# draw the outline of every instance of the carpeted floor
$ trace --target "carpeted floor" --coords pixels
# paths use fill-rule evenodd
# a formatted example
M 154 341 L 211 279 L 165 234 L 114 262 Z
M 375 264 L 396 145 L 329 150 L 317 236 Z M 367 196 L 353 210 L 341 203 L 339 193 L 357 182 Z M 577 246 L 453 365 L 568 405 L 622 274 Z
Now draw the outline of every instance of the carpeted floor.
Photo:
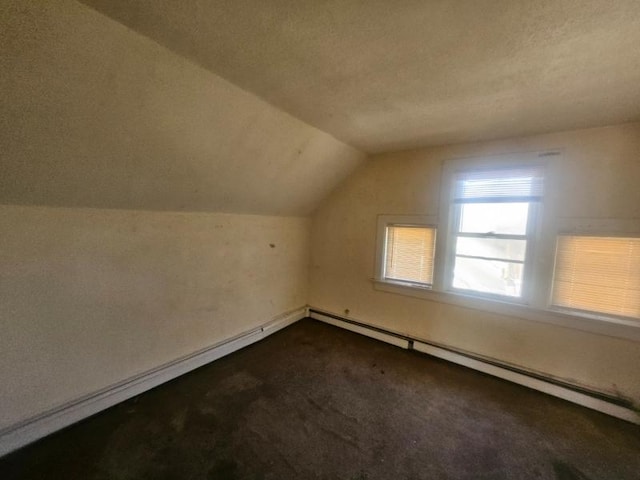
M 640 479 L 640 427 L 477 372 L 420 354 L 404 350 L 311 320 L 303 320 L 267 339 L 115 407 L 27 447 L 0 460 L 0 479 L 13 479 L 226 479 L 336 479 L 343 480 L 486 479 Z

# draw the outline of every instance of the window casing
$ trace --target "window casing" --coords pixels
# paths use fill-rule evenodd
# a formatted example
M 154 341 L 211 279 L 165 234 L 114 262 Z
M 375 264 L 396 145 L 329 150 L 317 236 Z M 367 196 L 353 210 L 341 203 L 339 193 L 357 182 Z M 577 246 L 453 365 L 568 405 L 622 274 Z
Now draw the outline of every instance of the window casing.
M 450 229 L 448 262 L 446 266 L 446 290 L 497 298 L 508 301 L 529 302 L 528 286 L 533 255 L 533 245 L 536 234 L 538 207 L 543 195 L 543 169 L 539 166 L 528 166 L 459 171 L 455 176 L 450 209 Z
M 436 236 L 437 232 L 434 217 L 407 215 L 381 215 L 378 219 L 378 248 L 380 252 L 377 255 L 376 278 L 385 282 L 428 289 L 432 287 L 434 267 Z
M 386 279 L 423 285 L 429 288 L 432 284 L 436 229 L 432 227 L 420 225 L 403 225 L 391 224 L 386 226 L 386 245 L 384 277 Z

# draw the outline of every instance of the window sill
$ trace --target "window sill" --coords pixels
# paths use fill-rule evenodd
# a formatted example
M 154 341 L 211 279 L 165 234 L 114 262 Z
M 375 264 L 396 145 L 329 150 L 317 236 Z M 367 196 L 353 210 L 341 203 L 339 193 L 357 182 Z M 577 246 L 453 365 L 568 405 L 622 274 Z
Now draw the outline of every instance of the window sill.
M 549 309 L 541 309 L 519 304 L 511 303 L 456 293 L 437 291 L 428 286 L 377 279 L 371 279 L 375 290 L 401 295 L 419 298 L 426 300 L 449 304 L 461 307 L 521 318 L 526 320 L 545 323 L 618 338 L 640 342 L 640 321 L 602 317 Z

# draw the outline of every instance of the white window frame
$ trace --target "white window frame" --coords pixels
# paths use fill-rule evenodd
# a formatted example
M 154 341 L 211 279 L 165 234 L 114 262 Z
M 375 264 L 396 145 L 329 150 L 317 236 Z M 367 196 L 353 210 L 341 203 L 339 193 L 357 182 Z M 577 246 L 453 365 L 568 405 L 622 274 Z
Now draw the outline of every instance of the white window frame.
M 537 234 L 539 227 L 539 220 L 540 201 L 533 201 L 525 202 L 529 205 L 526 231 L 523 235 L 485 234 L 466 234 L 460 231 L 460 218 L 462 213 L 463 203 L 455 203 L 450 196 L 449 201 L 449 223 L 448 234 L 450 241 L 446 244 L 447 252 L 445 259 L 445 275 L 444 279 L 445 291 L 512 303 L 530 304 L 532 291 L 532 274 Z M 526 241 L 527 246 L 523 263 L 523 274 L 521 296 L 512 296 L 488 293 L 475 290 L 458 288 L 453 285 L 456 255 L 455 238 L 466 236 L 481 238 L 506 238 L 510 237 Z M 478 169 L 473 169 L 456 172 L 456 175 L 474 171 Z M 524 167 L 540 166 L 540 163 L 529 163 Z M 520 165 L 510 165 L 509 168 L 518 168 Z M 491 171 L 492 168 L 482 170 Z M 499 203 L 497 202 L 485 202 L 489 203 Z
M 543 276 L 543 266 L 539 260 L 544 257 L 544 245 L 541 240 L 549 236 L 550 224 L 543 222 L 544 212 L 554 200 L 549 184 L 550 173 L 550 163 L 546 159 L 549 153 L 535 153 L 505 155 L 483 158 L 467 158 L 455 159 L 445 162 L 442 174 L 439 217 L 447 220 L 442 230 L 440 238 L 442 249 L 436 251 L 436 266 L 437 270 L 434 274 L 434 289 L 456 295 L 503 303 L 542 307 L 541 298 L 545 302 L 549 295 L 545 292 L 544 296 L 539 296 L 532 286 L 538 284 Z M 523 282 L 523 289 L 521 297 L 508 297 L 456 289 L 452 287 L 455 249 L 453 242 L 458 220 L 457 209 L 453 201 L 456 176 L 461 172 L 477 170 L 505 169 L 514 168 L 519 166 L 528 166 L 541 167 L 545 172 L 543 197 L 540 202 L 533 204 L 533 218 L 528 222 L 526 264 Z M 436 285 L 435 278 L 439 280 Z
M 633 319 L 591 314 L 554 308 L 551 303 L 557 234 L 589 234 L 611 236 L 616 234 L 630 236 L 640 235 L 640 221 L 636 219 L 577 219 L 557 218 L 554 213 L 558 204 L 556 192 L 561 191 L 562 185 L 556 168 L 562 159 L 562 151 L 554 150 L 547 152 L 537 152 L 501 155 L 492 157 L 451 159 L 444 162 L 441 182 L 440 203 L 437 215 L 379 215 L 378 220 L 373 286 L 375 290 L 504 315 L 630 340 L 640 341 L 640 322 Z M 544 192 L 542 200 L 537 207 L 536 224 L 532 237 L 527 287 L 526 295 L 523 289 L 523 301 L 510 297 L 496 297 L 447 288 L 448 272 L 452 272 L 451 254 L 453 249 L 451 242 L 451 231 L 455 215 L 452 208 L 453 184 L 456 172 L 463 170 L 484 169 L 502 169 L 519 165 L 541 165 L 545 167 Z M 386 228 L 388 224 L 405 224 L 435 227 L 437 236 L 434 262 L 433 283 L 431 288 L 384 279 L 384 247 Z
M 436 230 L 436 252 L 437 250 L 438 238 L 437 217 L 433 216 L 419 215 L 379 215 L 377 222 L 375 269 L 375 281 L 384 284 L 414 288 L 425 290 L 432 290 L 432 285 L 394 279 L 386 278 L 385 273 L 386 263 L 387 229 L 390 226 L 400 226 L 432 228 Z M 435 264 L 434 266 L 433 278 L 435 279 Z

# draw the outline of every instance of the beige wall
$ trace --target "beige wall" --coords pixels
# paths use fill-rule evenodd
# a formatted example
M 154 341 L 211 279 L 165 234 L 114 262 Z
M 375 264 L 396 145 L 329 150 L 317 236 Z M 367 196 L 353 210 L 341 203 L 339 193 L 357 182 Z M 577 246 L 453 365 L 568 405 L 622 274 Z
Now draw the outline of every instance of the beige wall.
M 307 291 L 309 219 L 205 213 L 179 213 L 15 206 L 0 206 L 0 318 L 3 324 L 0 345 L 0 429 L 31 416 L 261 325 L 279 314 L 306 305 Z
M 587 217 L 636 219 L 640 228 L 640 123 L 477 144 L 443 147 L 375 156 L 352 176 L 322 204 L 315 214 L 312 229 L 312 260 L 310 305 L 340 314 L 347 308 L 354 318 L 395 331 L 438 342 L 606 391 L 619 392 L 640 402 L 640 343 L 506 316 L 374 290 L 369 279 L 373 277 L 376 235 L 376 215 L 381 214 L 413 214 L 438 215 L 442 161 L 452 158 L 554 149 L 561 149 L 563 153 L 555 167 L 558 177 L 554 183 L 559 202 L 553 214 L 559 217 Z
M 305 305 L 307 293 L 309 213 L 331 189 L 365 159 L 363 154 L 285 113 L 99 13 L 75 1 L 8 0 L 0 10 L 0 323 L 0 430 L 4 427 L 255 327 L 284 312 Z
M 8 0 L 0 10 L 0 165 L 0 203 L 181 211 L 214 211 L 285 215 L 307 215 L 330 190 L 362 161 L 365 155 L 315 128 L 309 126 L 111 19 L 75 1 Z

